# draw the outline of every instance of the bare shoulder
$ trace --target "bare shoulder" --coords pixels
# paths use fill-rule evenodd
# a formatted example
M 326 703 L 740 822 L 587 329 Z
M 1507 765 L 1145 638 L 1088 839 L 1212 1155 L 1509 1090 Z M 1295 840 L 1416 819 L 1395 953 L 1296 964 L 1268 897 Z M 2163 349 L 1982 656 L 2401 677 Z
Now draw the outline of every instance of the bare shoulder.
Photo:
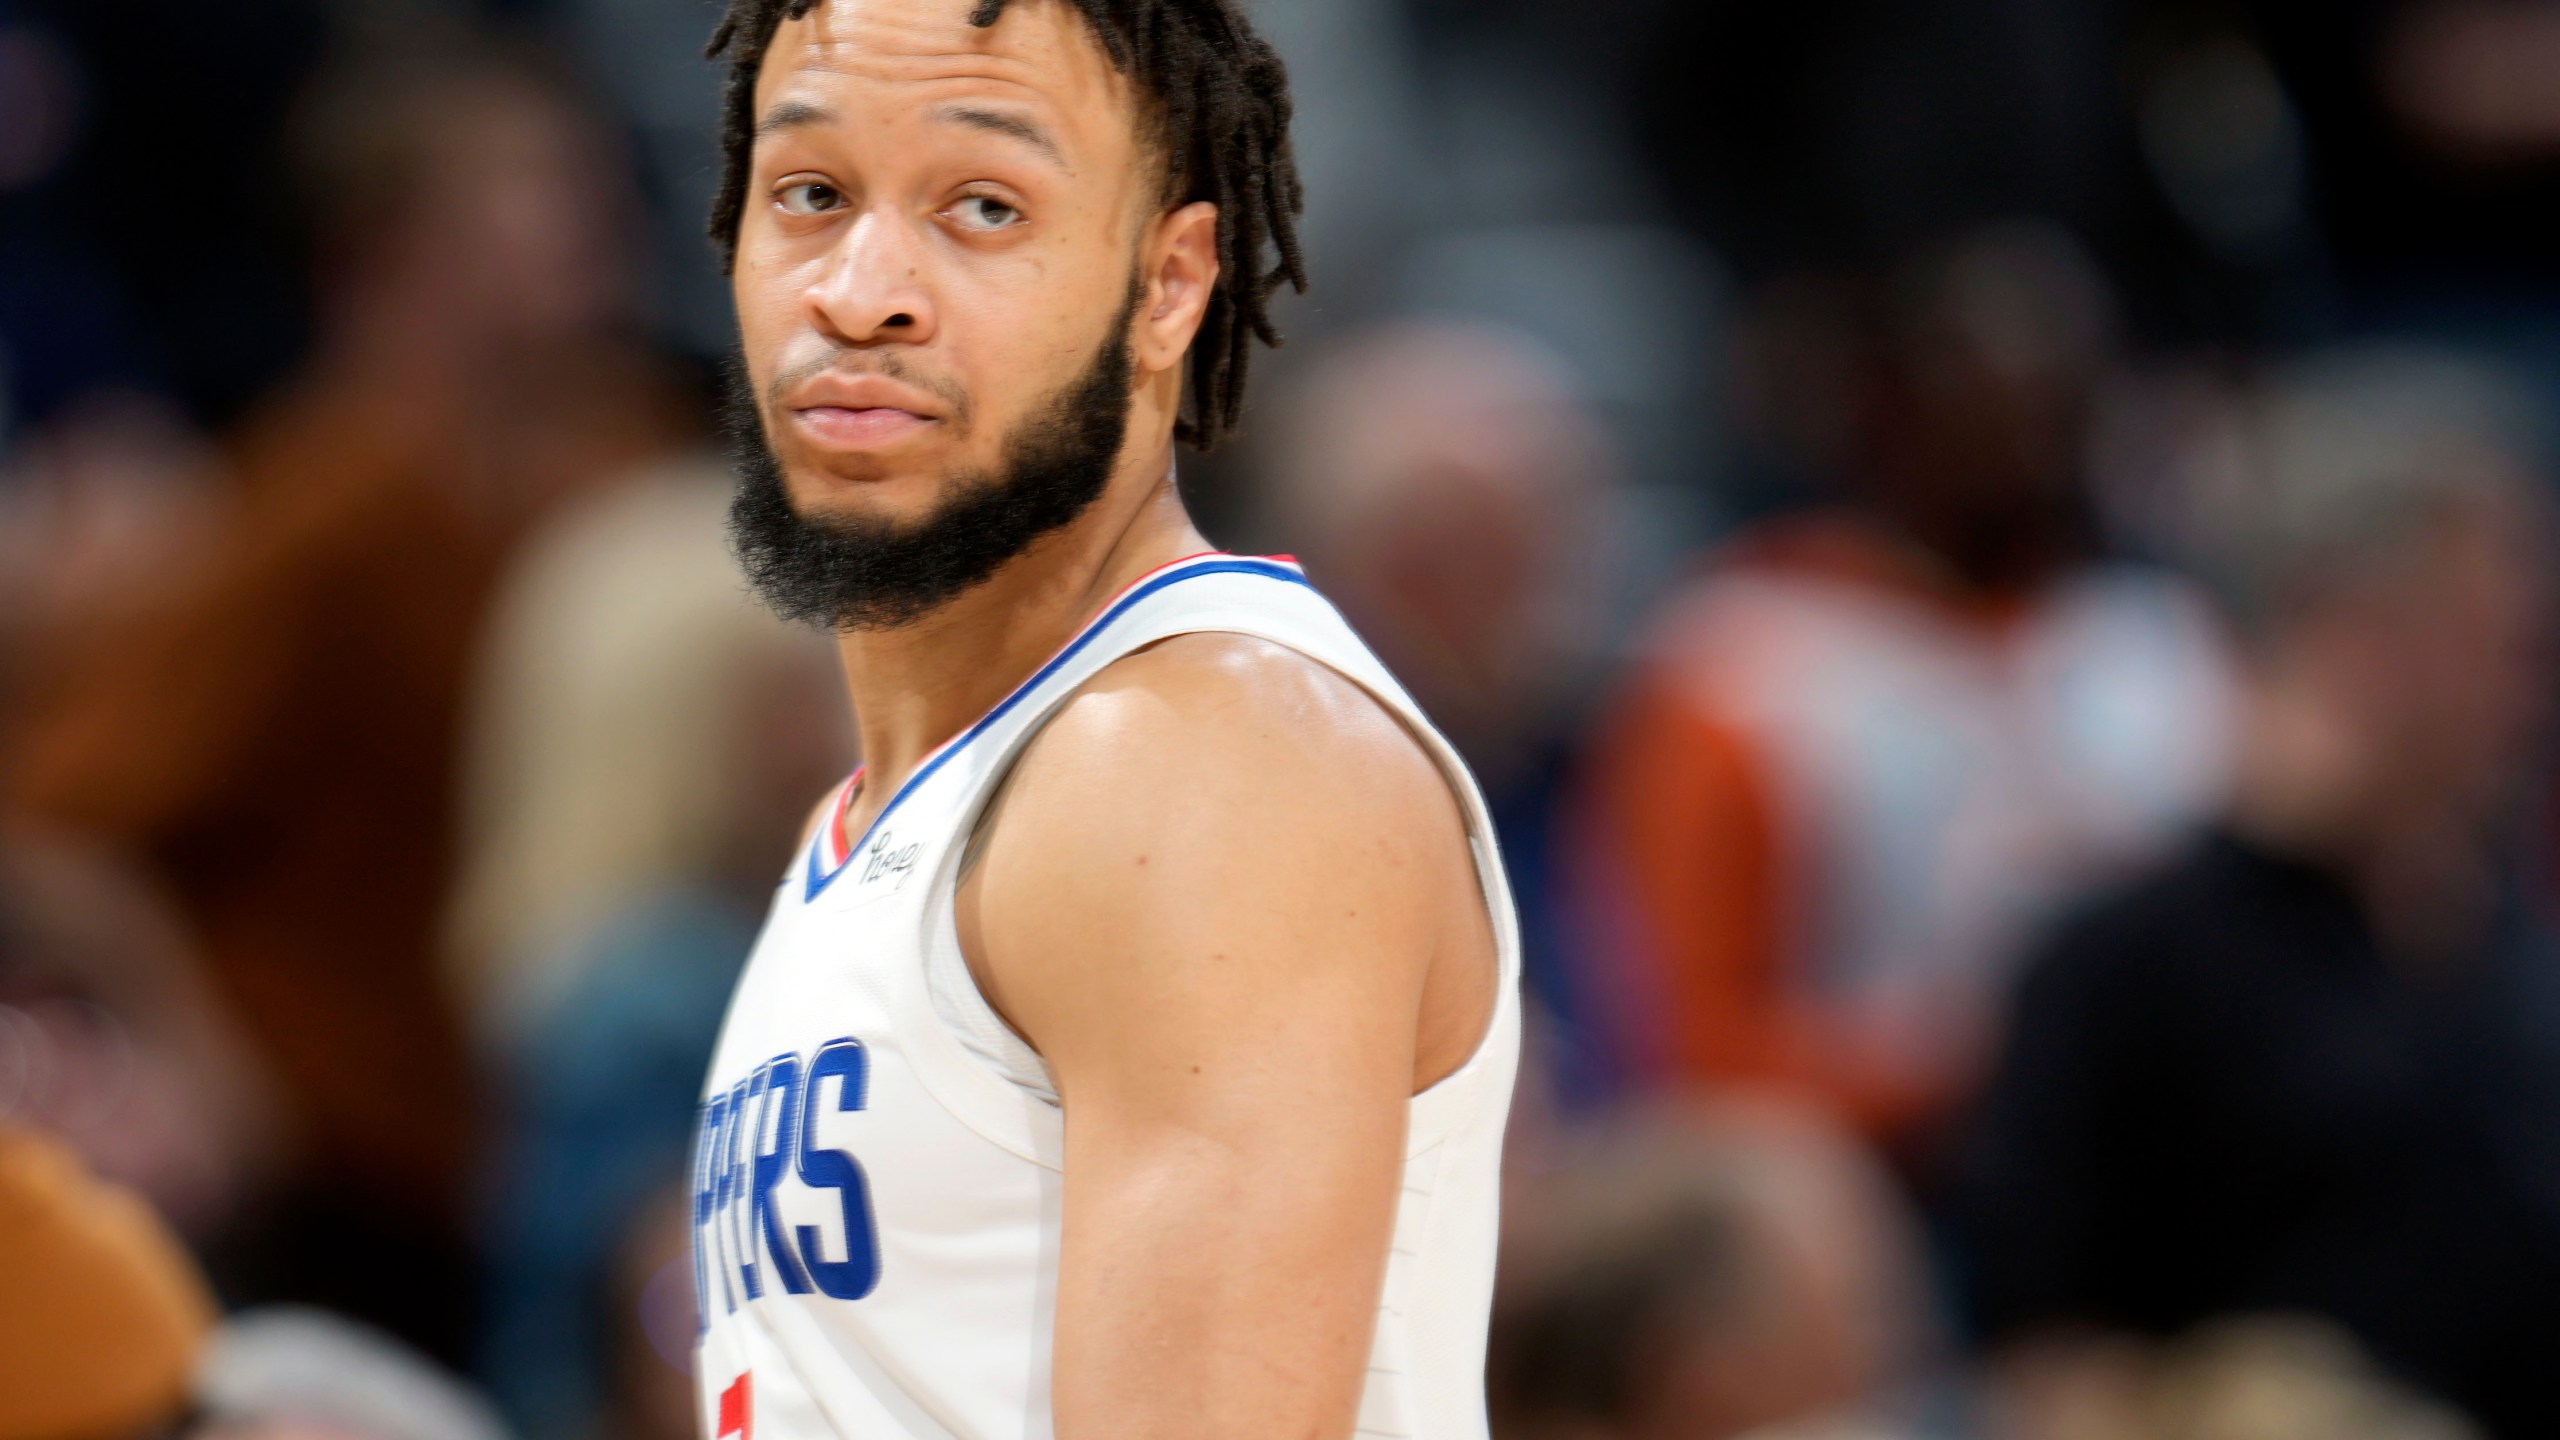
M 1244 635 L 1206 633 L 1175 637 L 1119 660 L 1065 703 L 1021 761 L 1023 809 L 1041 809 L 1038 792 L 1073 796 L 1078 824 L 1146 825 L 1169 810 L 1198 812 L 1228 805 L 1268 806 L 1256 823 L 1286 831 L 1306 825 L 1444 831 L 1460 823 L 1450 783 L 1421 741 L 1385 704 L 1340 672 L 1274 642 Z

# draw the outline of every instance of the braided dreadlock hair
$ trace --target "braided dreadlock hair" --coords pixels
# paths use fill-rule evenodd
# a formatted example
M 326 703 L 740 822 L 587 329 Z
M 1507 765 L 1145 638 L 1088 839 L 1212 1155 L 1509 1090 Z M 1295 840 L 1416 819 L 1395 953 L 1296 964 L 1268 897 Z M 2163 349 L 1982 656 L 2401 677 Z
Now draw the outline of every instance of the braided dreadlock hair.
M 1206 451 L 1235 428 L 1241 416 L 1251 343 L 1279 346 L 1282 339 L 1269 314 L 1269 300 L 1284 282 L 1302 293 L 1309 287 L 1296 226 L 1304 195 L 1288 135 L 1292 108 L 1283 61 L 1254 31 L 1232 0 L 1065 0 L 1085 18 L 1119 71 L 1133 78 L 1167 173 L 1164 200 L 1168 207 L 1204 200 L 1217 205 L 1220 275 L 1189 357 L 1188 392 L 1176 435 Z M 725 266 L 732 265 L 750 168 L 754 92 L 764 55 L 781 23 L 806 16 L 818 0 L 730 0 L 705 53 L 729 61 L 723 124 L 724 176 L 709 227 Z M 996 24 L 1010 0 L 980 0 L 969 21 L 982 29 Z

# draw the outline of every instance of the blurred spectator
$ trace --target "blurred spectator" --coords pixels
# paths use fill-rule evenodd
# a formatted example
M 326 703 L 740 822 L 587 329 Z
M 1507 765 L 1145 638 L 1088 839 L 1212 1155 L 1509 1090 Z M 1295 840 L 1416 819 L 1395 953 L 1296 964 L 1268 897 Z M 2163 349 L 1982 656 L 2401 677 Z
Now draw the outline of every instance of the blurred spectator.
M 1661 0 L 1551 0 L 1421 0 L 1477 29 L 1487 8 L 1534 14 L 1549 49 L 1601 68 L 1667 189 L 1666 204 L 1757 282 L 1805 265 L 1863 267 L 1904 261 L 1944 235 L 2013 212 L 2052 216 L 2094 242 L 2120 274 L 2145 333 L 2259 342 L 2426 314 L 2495 327 L 2495 305 L 2528 302 L 2547 331 L 2560 200 L 2560 7 L 2549 0 L 2351 0 L 2316 6 L 2252 0 L 2139 0 L 2061 5 L 1955 0 L 1925 6 L 1838 0 L 1770 7 Z
M 2549 264 L 2560 239 L 2560 98 L 2550 80 L 2560 63 L 2560 7 L 2547 0 L 2356 0 L 2319 9 L 2229 1 L 2217 6 L 2231 30 L 2260 37 L 2307 130 L 2312 184 L 2324 229 L 2351 282 L 2364 291 L 2430 296 L 2524 291 L 2550 300 Z
M 227 425 L 286 371 L 307 339 L 306 260 L 281 162 L 289 110 L 323 50 L 328 0 L 227 0 L 215 7 L 182 0 L 0 0 L 0 412 L 16 406 L 20 422 L 40 426 L 97 391 L 164 394 L 192 424 Z M 0 445 L 11 427 L 0 414 Z
M 432 932 L 449 873 L 455 732 L 481 602 L 515 536 L 557 496 L 617 475 L 670 443 L 670 405 L 655 370 L 624 338 L 618 243 L 626 210 L 606 141 L 538 68 L 513 53 L 412 45 L 394 58 L 339 76 L 306 117 L 306 179 L 322 218 L 321 343 L 304 374 L 235 437 L 238 514 L 114 615 L 57 639 L 4 778 L 10 804 L 126 851 L 161 878 L 204 943 L 217 984 L 267 1055 L 308 1141 L 300 1183 L 260 1237 L 244 1237 L 225 1276 L 244 1296 L 319 1299 L 374 1318 L 446 1356 L 464 1350 L 470 1267 L 459 1258 L 455 1203 L 471 1139 L 470 1085 L 456 1029 L 435 974 Z
M 1806 266 L 1887 267 L 1916 257 L 1945 237 L 2021 212 L 2053 217 L 2094 238 L 2122 235 L 2141 201 L 2139 160 L 2119 89 L 2132 4 L 2020 4 L 2010 0 L 1942 0 L 1923 6 L 1880 0 L 1818 0 L 1782 5 L 1700 4 L 1684 0 L 1602 0 L 1616 24 L 1592 24 L 1590 1 L 1509 0 L 1511 7 L 1543 12 L 1558 43 L 1603 49 L 1672 209 L 1696 225 L 1754 281 Z
M 716 460 L 671 462 L 561 511 L 516 557 L 495 600 L 475 672 L 463 775 L 464 859 L 447 922 L 448 966 L 487 1044 L 518 1051 L 585 982 L 586 943 L 633 908 L 695 889 L 757 921 L 813 799 L 850 769 L 851 726 L 826 640 L 777 621 L 747 593 L 724 543 L 730 475 Z
M 94 623 L 200 556 L 200 538 L 228 523 L 229 476 L 215 447 L 170 402 L 141 391 L 97 391 L 69 405 L 0 455 L 0 749 L 9 745 L 22 695 L 44 684 L 30 669 L 46 640 Z
M 191 1392 L 196 1419 L 184 1432 L 185 1440 L 510 1440 L 507 1429 L 485 1399 L 386 1335 L 324 1311 L 280 1305 L 229 1319 L 216 1333 L 196 1366 Z
M 2217 569 L 2245 638 L 2247 700 L 2236 784 L 2221 826 L 2165 870 L 2066 926 L 2025 976 L 2000 1068 L 1964 1152 L 1965 1243 L 1982 1327 L 2013 1342 L 2089 1324 L 2161 1337 L 2228 1314 L 2286 1308 L 2334 1318 L 2395 1372 L 2456 1402 L 2502 1438 L 2560 1434 L 2560 1394 L 2548 1377 L 2560 1320 L 2560 958 L 2506 886 L 2503 841 L 2553 691 L 2552 526 L 2514 398 L 2494 379 L 2440 358 L 2365 354 L 2306 366 L 2274 387 L 2249 424 Z
M 2105 285 L 2056 231 L 1991 230 L 1913 272 L 1873 307 L 1818 287 L 1801 309 L 1817 323 L 1769 327 L 1757 427 L 1802 472 L 1833 475 L 1839 503 L 1746 531 L 1660 606 L 1632 685 L 1596 740 L 1590 873 L 1626 934 L 1619 1018 L 1661 1079 L 1773 1085 L 1816 1102 L 1876 1139 L 1912 1142 L 1969 1090 L 1986 1058 L 1995 1003 L 2025 932 L 2071 885 L 2160 843 L 2214 796 L 2223 739 L 2224 664 L 2202 606 L 2167 576 L 2091 558 L 2082 493 L 2089 407 L 2110 355 Z
M 691 1184 L 680 1180 L 639 1211 L 626 1228 L 605 1294 L 607 1310 L 603 1326 L 607 1402 L 596 1433 L 622 1440 L 698 1440 L 700 1422 L 692 1371 L 693 1352 L 700 1326 L 691 1260 L 694 1235 Z
M 1568 967 L 1556 861 L 1559 793 L 1579 701 L 1596 673 L 1622 488 L 1607 439 L 1569 384 L 1539 351 L 1503 332 L 1448 323 L 1408 323 L 1360 335 L 1315 364 L 1282 414 L 1266 529 L 1304 557 L 1312 574 L 1470 763 L 1488 797 L 1520 908 L 1526 980 L 1554 1027 L 1553 1078 L 1572 1099 L 1589 1099 L 1607 1086 L 1607 1057 L 1583 1024 L 1591 1006 Z
M 256 1311 L 217 1325 L 212 1296 L 192 1259 L 141 1198 L 89 1175 L 70 1152 L 30 1132 L 0 1126 L 0 1322 L 0 1440 L 429 1440 L 508 1440 L 505 1429 L 479 1398 L 391 1340 L 321 1311 Z
M 292 268 L 292 247 L 242 233 L 278 209 L 244 173 L 263 168 L 272 131 L 304 61 L 282 4 L 250 0 L 219 16 L 148 0 L 115 8 L 113 40 L 101 34 L 97 6 L 0 0 L 0 750 L 8 745 L 36 643 L 118 601 L 160 565 L 178 562 L 213 523 L 226 475 L 188 400 L 215 400 L 180 383 L 222 368 L 217 387 L 230 392 L 293 307 L 289 299 L 209 324 L 207 310 L 231 304 L 262 277 Z M 134 153 L 138 89 L 175 108 L 200 85 L 223 91 L 180 136 L 156 124 L 148 156 Z M 129 212 L 137 202 L 188 215 L 188 244 L 176 248 Z M 201 341 L 224 346 L 224 366 L 203 366 L 204 354 L 173 354 Z M 129 177 L 147 169 L 165 179 L 144 201 Z M 151 74 L 191 39 L 182 74 Z M 153 263 L 126 269 L 105 262 L 141 247 Z
M 1640 1108 L 1589 1137 L 1551 1171 L 1525 1176 L 1506 1203 L 1506 1245 L 1489 1364 L 1495 1435 L 1504 1440 L 1723 1440 L 1787 1422 L 1849 1424 L 1906 1400 L 1936 1355 L 1922 1280 L 1918 1232 L 1891 1179 L 1858 1144 L 1817 1117 L 1784 1105 L 1729 1103 Z M 1879 1418 L 1845 1434 L 1899 1434 Z
M 56 840 L 0 831 L 0 1125 L 32 1125 L 71 1146 L 87 1166 L 109 1182 L 132 1187 L 191 1240 L 201 1243 L 219 1235 L 259 1198 L 281 1144 L 272 1090 L 244 1036 L 200 972 L 200 961 L 165 902 L 108 858 Z
M 2260 1316 L 2217 1322 L 2171 1343 L 2151 1344 L 2121 1337 L 2080 1351 L 2074 1363 L 2054 1367 L 2033 1356 L 2006 1365 L 1994 1412 L 1999 1433 L 2035 1440 L 2475 1440 L 2478 1432 L 2456 1413 L 2377 1374 L 2368 1355 L 2333 1325 L 2300 1316 Z
M 468 849 L 453 922 L 454 961 L 493 1070 L 499 1139 L 490 1229 L 492 1315 L 479 1350 L 483 1374 L 529 1434 L 576 1437 L 610 1417 L 620 1434 L 692 1429 L 689 1392 L 664 1383 L 678 1372 L 645 1342 L 636 1309 L 664 1254 L 636 1286 L 624 1272 L 662 1231 L 679 1257 L 691 1230 L 654 1224 L 650 1205 L 685 1174 L 695 1107 L 725 1001 L 811 802 L 850 768 L 850 729 L 832 652 L 822 638 L 778 622 L 747 595 L 723 544 L 726 472 L 708 462 L 673 467 L 568 510 L 529 546 L 498 597 L 477 688 L 467 781 Z M 688 1357 L 694 1328 L 689 1265 L 677 1266 L 685 1287 L 675 1358 Z
M 203 1280 L 181 1245 L 139 1198 L 89 1176 L 69 1152 L 31 1132 L 0 1126 L 0 1319 L 0 1440 L 116 1440 L 153 1434 L 182 1408 L 192 1367 L 213 1322 L 213 1304 Z
M 2147 279 L 2161 320 L 2198 339 L 2298 346 L 2308 338 L 2387 334 L 2448 338 L 2501 355 L 2551 402 L 2560 401 L 2560 346 L 2552 338 L 2560 304 L 2549 261 L 2560 241 L 2560 109 L 2550 78 L 2560 64 L 2560 7 L 2549 0 L 2348 0 L 2318 7 L 2253 0 L 2144 0 L 2125 6 L 2113 83 L 2158 203 L 2142 231 L 2123 234 L 2112 253 Z

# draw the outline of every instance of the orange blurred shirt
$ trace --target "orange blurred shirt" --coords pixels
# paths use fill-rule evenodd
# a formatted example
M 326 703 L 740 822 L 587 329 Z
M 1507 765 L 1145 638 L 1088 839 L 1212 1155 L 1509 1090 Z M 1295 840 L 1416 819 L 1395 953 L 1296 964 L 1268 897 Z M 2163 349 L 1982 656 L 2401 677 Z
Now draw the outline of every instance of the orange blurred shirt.
M 1935 1117 L 1970 1087 L 1986 1057 L 2008 970 L 2033 928 L 2082 885 L 2149 852 L 2206 811 L 2220 791 L 2231 692 L 2224 657 L 2203 605 L 2173 578 L 2132 567 L 2094 567 L 2012 601 L 1967 600 L 1935 582 L 1922 557 L 1846 516 L 1783 521 L 1746 536 L 1666 602 L 1643 642 L 1635 676 L 1598 736 L 1585 818 L 1592 879 L 1625 955 L 1612 980 L 1627 1041 L 1657 1080 L 1772 1086 L 1816 1100 L 1873 1137 L 1890 1140 Z
M 196 1357 L 215 1321 L 214 1302 L 195 1264 L 163 1222 L 134 1195 L 88 1176 L 68 1149 L 30 1131 L 0 1128 L 0 1440 L 50 1440 L 156 1431 L 183 1410 Z
M 455 846 L 458 733 L 484 605 L 515 542 L 560 496 L 618 477 L 676 443 L 675 408 L 655 371 L 605 353 L 514 395 L 504 416 L 422 388 L 322 374 L 279 397 L 238 438 L 238 515 L 177 572 L 141 578 L 126 604 L 51 648 L 0 776 L 0 797 L 19 812 L 101 841 L 139 860 L 176 898 L 207 954 L 209 972 L 282 1081 L 315 1179 L 434 1225 L 452 1217 L 472 1147 L 473 1093 L 461 1027 L 439 979 L 436 942 Z

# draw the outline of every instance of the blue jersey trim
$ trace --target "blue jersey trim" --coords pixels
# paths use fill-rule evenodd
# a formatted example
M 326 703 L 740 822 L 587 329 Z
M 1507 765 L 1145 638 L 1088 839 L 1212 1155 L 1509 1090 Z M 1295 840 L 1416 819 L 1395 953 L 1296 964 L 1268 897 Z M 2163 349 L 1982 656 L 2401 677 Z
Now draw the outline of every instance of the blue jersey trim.
M 1134 606 L 1171 585 L 1198 577 L 1220 574 L 1248 574 L 1313 588 L 1302 574 L 1291 567 L 1271 561 L 1236 557 L 1211 559 L 1156 575 L 1132 588 L 1024 682 L 955 739 L 934 753 L 903 783 L 833 870 L 822 870 L 823 834 L 811 841 L 804 903 L 814 900 L 863 853 L 875 833 L 903 801 L 951 759 L 1013 709 Z

